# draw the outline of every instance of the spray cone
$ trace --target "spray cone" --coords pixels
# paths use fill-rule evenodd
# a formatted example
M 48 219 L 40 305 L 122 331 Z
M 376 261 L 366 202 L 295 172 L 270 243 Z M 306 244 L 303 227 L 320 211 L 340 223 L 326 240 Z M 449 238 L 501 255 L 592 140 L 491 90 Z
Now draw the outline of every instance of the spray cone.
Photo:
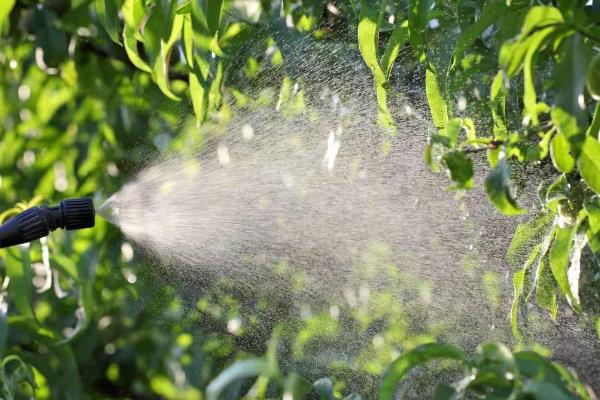
M 56 206 L 50 207 L 46 206 L 38 207 L 33 207 L 24 211 L 10 219 L 0 227 L 0 248 L 8 247 L 32 241 L 47 236 L 50 232 L 59 228 L 69 230 L 75 230 L 94 227 L 95 223 L 95 212 L 93 203 L 90 198 L 76 198 L 74 199 L 64 199 Z

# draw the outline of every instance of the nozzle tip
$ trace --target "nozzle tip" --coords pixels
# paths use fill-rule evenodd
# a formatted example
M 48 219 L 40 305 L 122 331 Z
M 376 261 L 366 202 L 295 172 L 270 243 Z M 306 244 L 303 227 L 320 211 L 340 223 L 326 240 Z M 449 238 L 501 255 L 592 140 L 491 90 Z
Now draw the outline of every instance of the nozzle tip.
M 65 199 L 60 202 L 60 206 L 62 210 L 64 226 L 66 230 L 75 230 L 94 227 L 95 223 L 95 211 L 92 199 L 90 198 L 75 198 L 73 199 Z

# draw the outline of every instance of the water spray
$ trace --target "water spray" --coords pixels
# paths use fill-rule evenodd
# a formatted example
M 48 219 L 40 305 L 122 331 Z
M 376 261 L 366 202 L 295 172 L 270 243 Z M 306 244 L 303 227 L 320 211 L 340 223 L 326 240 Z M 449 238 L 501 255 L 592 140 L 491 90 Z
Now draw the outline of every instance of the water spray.
M 30 208 L 16 215 L 0 226 L 0 248 L 3 248 L 25 243 L 47 236 L 50 232 L 59 228 L 69 230 L 76 230 L 90 228 L 95 225 L 95 211 L 92 199 L 88 198 L 75 198 L 73 199 L 64 199 L 58 205 L 50 207 L 46 206 Z

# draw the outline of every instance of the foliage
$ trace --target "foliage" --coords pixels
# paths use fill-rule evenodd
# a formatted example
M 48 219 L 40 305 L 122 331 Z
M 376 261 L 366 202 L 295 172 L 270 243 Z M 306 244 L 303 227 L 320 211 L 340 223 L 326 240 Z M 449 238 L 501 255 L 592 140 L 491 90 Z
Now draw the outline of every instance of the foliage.
M 537 303 L 556 317 L 559 294 L 577 310 L 583 306 L 579 285 L 581 272 L 595 261 L 600 247 L 600 146 L 598 142 L 600 112 L 593 80 L 586 91 L 587 63 L 597 51 L 600 36 L 598 2 L 560 1 L 552 4 L 497 0 L 448 3 L 429 0 L 267 1 L 173 0 L 4 0 L 0 2 L 0 202 L 4 220 L 25 207 L 70 196 L 95 195 L 97 200 L 117 190 L 147 155 L 167 150 L 192 151 L 201 145 L 197 125 L 212 126 L 229 118 L 232 103 L 239 107 L 250 106 L 253 100 L 242 89 L 262 76 L 284 76 L 278 101 L 285 116 L 303 110 L 303 96 L 291 89 L 293 82 L 279 70 L 286 62 L 285 40 L 308 37 L 318 41 L 348 30 L 356 35 L 358 49 L 373 75 L 380 123 L 392 136 L 395 132 L 393 110 L 389 109 L 396 60 L 419 62 L 424 69 L 424 89 L 434 123 L 425 156 L 432 168 L 448 170 L 455 190 L 473 188 L 478 153 L 486 151 L 490 170 L 484 185 L 491 201 L 504 215 L 524 214 L 513 193 L 511 167 L 523 162 L 556 169 L 556 179 L 540 185 L 543 216 L 518 228 L 510 254 L 526 264 L 514 275 L 515 295 L 512 318 L 517 336 L 519 316 L 525 317 L 525 305 L 535 291 Z M 195 398 L 242 395 L 263 398 L 279 392 L 301 397 L 311 392 L 327 399 L 357 390 L 339 383 L 356 371 L 338 370 L 340 377 L 322 378 L 312 385 L 290 368 L 279 365 L 277 353 L 284 341 L 299 362 L 320 343 L 335 342 L 341 329 L 370 342 L 368 327 L 377 319 L 387 319 L 384 347 L 370 345 L 356 357 L 361 372 L 375 378 L 392 361 L 382 380 L 381 398 L 388 398 L 409 369 L 433 357 L 458 359 L 468 373 L 455 384 L 439 386 L 439 396 L 477 394 L 506 390 L 518 396 L 587 396 L 575 378 L 565 369 L 530 352 L 511 353 L 500 345 L 483 345 L 471 359 L 453 347 L 429 344 L 437 339 L 434 326 L 431 335 L 411 330 L 410 315 L 384 293 L 377 294 L 381 308 L 371 316 L 359 308 L 342 311 L 345 326 L 324 312 L 275 332 L 268 351 L 243 344 L 244 339 L 269 336 L 273 324 L 260 318 L 260 310 L 274 306 L 267 298 L 255 299 L 257 312 L 241 318 L 242 302 L 231 294 L 203 292 L 187 299 L 168 285 L 157 287 L 146 264 L 133 259 L 133 251 L 116 230 L 99 221 L 93 232 L 57 233 L 46 240 L 2 251 L 0 298 L 0 380 L 3 398 L 35 395 L 40 398 L 127 397 Z M 181 123 L 180 111 L 189 102 L 196 121 Z
M 590 269 L 597 263 L 599 233 L 597 229 L 600 167 L 600 104 L 594 94 L 585 91 L 587 74 L 588 86 L 595 84 L 597 69 L 590 60 L 600 44 L 600 15 L 597 2 L 568 1 L 530 6 L 528 2 L 492 1 L 453 5 L 423 0 L 409 1 L 406 19 L 398 19 L 397 29 L 408 29 L 408 36 L 401 39 L 409 43 L 414 55 L 426 69 L 426 93 L 435 128 L 426 151 L 426 160 L 433 169 L 446 168 L 457 189 L 471 189 L 474 172 L 471 154 L 486 150 L 490 169 L 484 186 L 493 205 L 506 216 L 526 213 L 516 201 L 511 185 L 511 163 L 548 163 L 549 158 L 559 175 L 551 184 L 540 180 L 540 198 L 544 213 L 557 216 L 548 226 L 548 232 L 542 243 L 535 245 L 524 267 L 515 274 L 515 305 L 513 309 L 514 330 L 518 332 L 516 314 L 519 305 L 527 302 L 533 289 L 539 304 L 556 316 L 556 297 L 559 293 L 576 310 L 580 309 L 579 283 L 582 267 Z M 361 37 L 359 24 L 359 41 L 365 62 L 372 66 L 376 49 L 371 38 Z M 382 14 L 389 9 L 385 1 L 372 6 Z M 380 72 L 371 66 L 376 82 L 382 81 Z M 385 113 L 384 97 L 379 96 L 380 113 Z M 373 28 L 377 34 L 381 24 L 381 16 Z M 472 120 L 482 121 L 475 127 Z M 360 7 L 370 7 L 365 1 Z M 589 257 L 584 254 L 588 251 L 594 254 Z M 488 118 L 483 111 L 488 108 Z

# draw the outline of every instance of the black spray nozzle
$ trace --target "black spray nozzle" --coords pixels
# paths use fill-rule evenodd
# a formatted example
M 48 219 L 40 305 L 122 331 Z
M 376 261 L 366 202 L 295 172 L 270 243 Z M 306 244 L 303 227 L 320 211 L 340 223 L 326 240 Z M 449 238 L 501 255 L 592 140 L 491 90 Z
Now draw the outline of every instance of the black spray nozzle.
M 11 218 L 7 222 L 0 226 L 0 248 L 8 247 L 32 241 L 46 236 L 52 231 L 58 228 L 69 230 L 75 230 L 93 227 L 95 224 L 95 212 L 93 203 L 90 198 L 78 198 L 74 199 L 64 199 L 56 206 L 50 207 L 46 206 L 30 208 Z

